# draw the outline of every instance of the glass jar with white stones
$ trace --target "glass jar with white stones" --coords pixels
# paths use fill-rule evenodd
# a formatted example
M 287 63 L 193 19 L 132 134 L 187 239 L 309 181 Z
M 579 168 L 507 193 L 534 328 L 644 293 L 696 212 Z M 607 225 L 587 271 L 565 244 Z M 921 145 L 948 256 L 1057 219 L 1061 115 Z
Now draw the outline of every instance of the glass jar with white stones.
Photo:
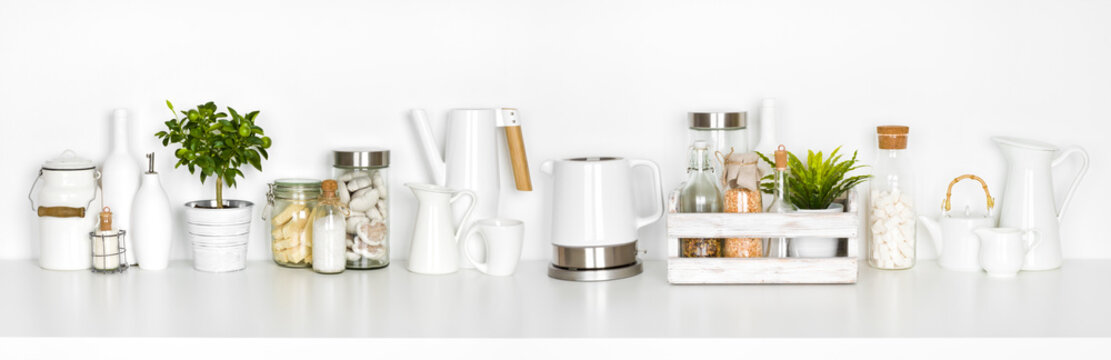
M 350 210 L 346 220 L 346 269 L 372 269 L 383 268 L 389 265 L 389 188 L 388 184 L 389 150 L 382 148 L 345 148 L 334 150 L 333 177 L 338 184 L 337 196 Z

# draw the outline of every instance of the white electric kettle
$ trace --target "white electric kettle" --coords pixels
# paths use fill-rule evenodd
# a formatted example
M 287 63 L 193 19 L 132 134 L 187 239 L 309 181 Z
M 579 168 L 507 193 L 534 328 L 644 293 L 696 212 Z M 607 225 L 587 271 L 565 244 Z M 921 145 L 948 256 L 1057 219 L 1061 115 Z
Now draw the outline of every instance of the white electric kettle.
M 549 276 L 559 279 L 583 281 L 610 280 L 632 276 L 641 273 L 641 265 L 637 257 L 637 230 L 659 220 L 664 214 L 663 194 L 659 167 L 652 161 L 612 157 L 584 157 L 543 162 L 541 171 L 552 176 L 554 181 L 552 224 L 553 263 L 549 270 Z M 649 216 L 638 216 L 636 199 L 632 184 L 634 167 L 646 167 L 651 171 L 653 184 L 650 200 L 653 211 Z

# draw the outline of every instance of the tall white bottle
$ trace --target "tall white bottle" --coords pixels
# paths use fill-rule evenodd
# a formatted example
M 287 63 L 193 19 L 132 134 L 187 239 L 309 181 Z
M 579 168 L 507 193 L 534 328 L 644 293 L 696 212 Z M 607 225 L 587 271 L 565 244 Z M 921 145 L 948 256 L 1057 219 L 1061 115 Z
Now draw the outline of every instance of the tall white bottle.
M 762 100 L 761 105 L 759 123 L 760 132 L 755 150 L 760 152 L 770 157 L 777 149 L 780 144 L 777 138 L 776 100 L 773 98 L 767 98 Z
M 166 268 L 169 262 L 173 231 L 172 212 L 167 195 L 161 185 L 159 176 L 154 167 L 154 153 L 147 154 L 149 169 L 142 176 L 142 184 L 135 196 L 132 208 L 131 224 L 133 229 L 129 235 L 134 248 L 128 248 L 128 254 L 135 252 L 140 269 L 147 270 L 161 270 Z
M 116 220 L 116 228 L 131 233 L 132 229 L 130 221 L 132 210 L 133 199 L 139 186 L 140 168 L 139 164 L 129 151 L 130 143 L 128 113 L 127 109 L 116 109 L 113 113 L 111 123 L 112 133 L 110 153 L 103 162 L 101 179 L 104 197 L 104 206 L 112 207 Z M 135 252 L 131 251 L 131 236 L 125 236 L 126 257 L 129 264 L 136 264 Z

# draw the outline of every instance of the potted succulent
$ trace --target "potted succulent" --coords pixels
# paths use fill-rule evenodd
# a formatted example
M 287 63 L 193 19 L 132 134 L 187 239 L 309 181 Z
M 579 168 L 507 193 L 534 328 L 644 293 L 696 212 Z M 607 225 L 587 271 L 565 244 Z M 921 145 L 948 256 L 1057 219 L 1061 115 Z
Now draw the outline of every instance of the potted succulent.
M 849 173 L 866 166 L 858 164 L 857 153 L 854 152 L 851 159 L 842 161 L 839 147 L 826 157 L 820 152 L 808 151 L 807 158 L 805 163 L 793 154 L 788 152 L 788 163 L 789 175 L 787 183 L 789 200 L 797 207 L 799 212 L 816 213 L 844 212 L 844 206 L 840 203 L 835 202 L 838 198 L 856 186 L 870 178 L 870 175 L 860 175 L 850 176 Z M 810 237 L 801 237 L 790 239 L 790 257 L 835 257 L 838 243 L 837 238 Z M 770 194 L 773 190 L 772 175 L 765 176 L 761 191 Z M 763 154 L 757 153 L 763 160 L 774 167 L 774 162 Z
M 185 166 L 193 174 L 198 174 L 202 183 L 214 179 L 216 190 L 216 199 L 193 201 L 185 204 L 187 238 L 192 242 L 194 253 L 194 267 L 199 271 L 220 272 L 241 270 L 245 267 L 246 247 L 249 237 L 253 204 L 243 200 L 224 200 L 223 195 L 224 186 L 237 186 L 237 178 L 246 177 L 240 168 L 248 164 L 261 171 L 262 160 L 268 158 L 267 148 L 271 147 L 271 140 L 255 122 L 260 111 L 253 111 L 242 115 L 229 106 L 226 113 L 220 111 L 212 101 L 191 109 L 180 111 L 181 118 L 168 99 L 166 104 L 175 117 L 165 122 L 166 130 L 155 133 L 165 147 L 177 147 L 174 153 L 177 160 L 175 168 Z

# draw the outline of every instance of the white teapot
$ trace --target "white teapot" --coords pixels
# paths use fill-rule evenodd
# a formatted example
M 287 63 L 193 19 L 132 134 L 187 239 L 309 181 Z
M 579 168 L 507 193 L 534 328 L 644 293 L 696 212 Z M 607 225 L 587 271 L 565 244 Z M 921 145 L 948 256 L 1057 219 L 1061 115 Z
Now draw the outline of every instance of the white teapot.
M 944 269 L 956 271 L 981 271 L 981 265 L 979 261 L 980 239 L 974 231 L 981 228 L 996 228 L 996 223 L 991 214 L 994 207 L 994 201 L 984 180 L 976 175 L 967 174 L 957 177 L 950 183 L 942 206 L 943 212 L 938 221 L 921 215 L 920 219 L 932 239 L 938 254 L 938 263 Z M 968 179 L 979 181 L 983 187 L 987 202 L 987 212 L 982 215 L 973 215 L 970 208 L 966 205 L 963 216 L 951 214 L 951 195 L 953 186 L 960 181 Z

